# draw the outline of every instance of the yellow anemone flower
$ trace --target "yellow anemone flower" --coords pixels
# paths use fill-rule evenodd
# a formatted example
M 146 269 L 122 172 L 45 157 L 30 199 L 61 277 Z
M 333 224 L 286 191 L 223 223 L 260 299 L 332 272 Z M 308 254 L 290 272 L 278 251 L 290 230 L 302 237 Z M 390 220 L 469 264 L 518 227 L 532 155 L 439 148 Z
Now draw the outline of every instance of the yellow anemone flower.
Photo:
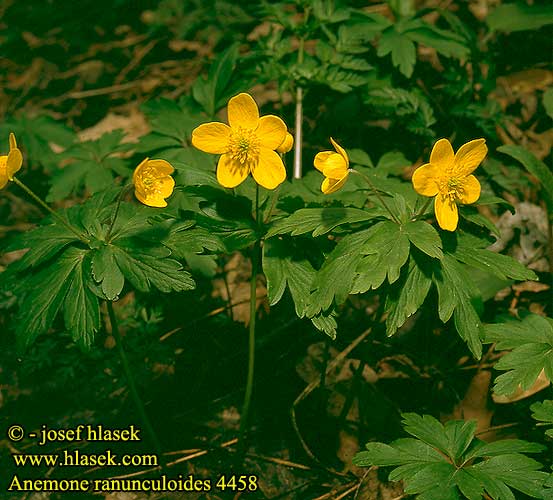
M 170 175 L 175 171 L 170 163 L 164 160 L 159 159 L 153 160 L 146 158 L 137 166 L 133 174 L 133 182 L 135 189 L 135 196 L 139 201 L 148 206 L 161 208 L 167 206 L 165 199 L 172 194 L 175 184 L 174 180 Z
M 10 150 L 8 155 L 0 156 L 0 189 L 2 189 L 6 186 L 8 182 L 13 180 L 14 175 L 22 166 L 23 159 L 21 151 L 18 149 L 14 133 L 10 133 L 9 138 L 9 144 Z
M 412 181 L 415 191 L 424 196 L 431 197 L 435 196 L 435 213 L 439 225 L 443 230 L 453 231 L 458 227 L 458 213 L 457 202 L 464 204 L 470 204 L 476 202 L 480 196 L 481 186 L 476 177 L 472 173 L 484 159 L 488 150 L 484 139 L 476 139 L 465 144 L 454 154 L 451 143 L 446 139 L 440 139 L 435 143 L 430 156 L 430 163 L 424 164 L 415 171 L 412 177 Z
M 253 98 L 248 93 L 242 93 L 229 100 L 227 109 L 229 125 L 217 122 L 206 123 L 199 126 L 192 132 L 192 143 L 197 149 L 214 154 L 221 154 L 217 167 L 217 180 L 223 187 L 234 188 L 244 181 L 250 172 L 257 183 L 268 189 L 274 189 L 286 179 L 286 171 L 282 160 L 276 151 L 286 140 L 287 128 L 282 119 L 273 115 L 267 115 L 260 118 L 258 107 Z
M 276 150 L 279 154 L 284 154 L 288 152 L 292 149 L 294 143 L 294 139 L 292 135 L 291 134 L 287 132 L 285 138 L 283 142 Z
M 315 168 L 322 172 L 325 178 L 320 188 L 324 194 L 329 194 L 335 192 L 343 186 L 349 174 L 349 158 L 345 150 L 339 144 L 335 142 L 333 138 L 329 138 L 336 151 L 324 151 L 317 154 L 314 159 L 314 164 Z

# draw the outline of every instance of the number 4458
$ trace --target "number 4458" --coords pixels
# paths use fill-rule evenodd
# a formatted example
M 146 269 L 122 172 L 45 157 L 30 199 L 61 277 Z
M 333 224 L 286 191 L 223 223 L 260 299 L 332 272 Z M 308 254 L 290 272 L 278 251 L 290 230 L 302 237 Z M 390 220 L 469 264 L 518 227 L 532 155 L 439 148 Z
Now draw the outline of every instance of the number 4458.
M 227 489 L 234 491 L 256 491 L 258 488 L 257 480 L 258 480 L 257 476 L 253 475 L 239 475 L 241 476 L 232 475 L 228 477 L 223 475 L 216 481 L 216 487 L 223 491 Z

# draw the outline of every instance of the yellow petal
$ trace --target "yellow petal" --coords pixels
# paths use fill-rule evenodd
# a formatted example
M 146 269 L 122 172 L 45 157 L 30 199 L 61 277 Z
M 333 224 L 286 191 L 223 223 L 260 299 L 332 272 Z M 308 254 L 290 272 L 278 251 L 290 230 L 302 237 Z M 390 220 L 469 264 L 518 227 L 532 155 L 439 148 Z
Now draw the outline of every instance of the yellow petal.
M 460 147 L 455 156 L 454 163 L 454 171 L 456 176 L 467 176 L 473 172 L 476 169 L 486 156 L 488 149 L 485 143 L 485 139 L 477 139 L 467 143 Z
M 13 133 L 10 133 L 9 136 L 9 141 L 10 151 L 17 148 L 17 144 L 15 136 Z
M 6 170 L 7 176 L 9 180 L 13 180 L 14 174 L 21 168 L 23 161 L 22 153 L 19 149 L 15 148 L 16 149 L 11 149 L 7 157 Z
M 147 156 L 135 169 L 133 173 L 133 184 L 137 184 L 139 177 L 144 166 L 148 161 L 149 159 Z
M 287 130 L 285 123 L 281 118 L 273 115 L 267 115 L 260 118 L 259 121 L 258 126 L 255 133 L 259 140 L 261 146 L 274 150 L 278 148 L 283 143 L 286 138 Z
M 322 172 L 325 177 L 340 178 L 345 175 L 348 169 L 348 165 L 346 161 L 343 156 L 338 153 L 333 153 L 327 157 L 322 166 Z
M 463 179 L 463 183 L 461 187 L 457 192 L 457 196 L 460 202 L 464 204 L 470 204 L 475 202 L 480 198 L 481 187 L 479 181 L 474 175 L 470 175 Z
M 158 179 L 156 183 L 156 188 L 159 192 L 163 198 L 168 198 L 173 192 L 175 186 L 175 182 L 173 178 L 169 176 Z
M 316 169 L 322 172 L 323 172 L 324 166 L 326 162 L 330 155 L 332 155 L 336 154 L 335 152 L 331 151 L 318 152 L 314 159 L 314 165 Z
M 241 93 L 229 100 L 227 109 L 228 113 L 228 120 L 231 128 L 235 129 L 241 127 L 247 129 L 254 129 L 257 127 L 259 119 L 259 112 L 258 107 L 253 98 L 248 93 Z
M 165 160 L 159 159 L 148 160 L 148 166 L 154 168 L 157 176 L 162 177 L 169 176 L 174 172 L 174 168 L 170 163 Z
M 272 190 L 282 183 L 286 178 L 286 171 L 281 158 L 276 152 L 268 148 L 261 148 L 257 165 L 252 167 L 252 174 L 256 182 L 267 189 Z
M 292 149 L 294 143 L 294 139 L 292 135 L 291 134 L 287 132 L 285 138 L 283 142 L 276 150 L 279 154 L 284 154 L 288 152 Z
M 438 184 L 439 178 L 439 171 L 437 166 L 429 163 L 430 164 L 425 164 L 415 170 L 412 177 L 413 187 L 417 193 L 423 196 L 435 196 L 439 190 Z
M 440 195 L 435 197 L 435 213 L 439 225 L 443 230 L 453 231 L 457 228 L 458 222 L 458 209 L 456 203 L 451 200 L 449 196 L 444 196 Z
M 232 188 L 236 187 L 245 180 L 249 172 L 249 167 L 247 163 L 242 164 L 237 160 L 233 159 L 230 155 L 224 154 L 219 159 L 217 167 L 217 180 L 223 187 Z
M 345 149 L 340 146 L 331 136 L 330 140 L 332 144 L 336 150 L 343 158 L 345 160 L 346 168 L 349 168 L 349 158 Z
M 430 158 L 430 163 L 438 167 L 439 171 L 445 171 L 452 168 L 455 156 L 452 146 L 448 139 L 443 138 L 437 141 L 434 146 L 431 153 Z
M 217 122 L 211 122 L 200 125 L 192 131 L 192 144 L 198 149 L 205 152 L 215 154 L 222 154 L 227 153 L 231 131 L 229 126 L 225 124 Z
M 148 206 L 158 208 L 163 208 L 167 206 L 167 203 L 161 195 L 148 193 L 147 195 L 140 191 L 135 189 L 135 195 L 138 200 L 142 203 Z
M 346 173 L 342 178 L 338 179 L 329 178 L 325 178 L 321 186 L 321 191 L 325 194 L 330 194 L 335 192 L 341 188 L 345 183 L 347 179 L 348 175 Z
M 6 186 L 8 182 L 7 169 L 6 167 L 7 163 L 7 156 L 0 156 L 0 189 L 2 189 Z

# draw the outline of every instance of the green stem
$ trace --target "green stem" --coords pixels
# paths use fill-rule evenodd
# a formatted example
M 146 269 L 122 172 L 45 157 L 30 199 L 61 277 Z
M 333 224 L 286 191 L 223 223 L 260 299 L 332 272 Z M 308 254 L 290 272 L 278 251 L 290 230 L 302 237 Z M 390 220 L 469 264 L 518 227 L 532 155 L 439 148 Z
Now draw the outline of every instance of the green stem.
M 246 445 L 245 440 L 250 406 L 253 388 L 255 361 L 255 339 L 257 288 L 257 273 L 261 243 L 260 239 L 257 239 L 253 247 L 252 262 L 252 268 L 250 288 L 250 313 L 249 332 L 248 355 L 248 367 L 246 389 L 242 410 L 240 426 L 239 457 L 243 457 Z M 255 217 L 257 224 L 259 221 L 259 185 L 256 186 Z
M 88 245 L 90 242 L 87 238 L 50 207 L 38 196 L 29 188 L 25 184 L 15 177 L 12 178 L 13 182 L 26 192 L 29 196 L 43 208 L 48 212 L 57 220 L 61 223 L 69 230 L 78 237 L 79 240 Z
M 116 221 L 124 195 L 128 192 L 132 185 L 127 185 L 122 187 L 120 194 L 118 195 L 117 204 L 113 215 L 111 220 L 110 225 L 106 234 L 105 241 L 109 243 L 111 236 L 112 231 Z
M 412 220 L 416 220 L 417 219 L 425 213 L 433 198 L 428 198 L 427 200 L 419 212 L 417 212 L 414 216 Z
M 163 457 L 160 443 L 147 415 L 142 401 L 138 393 L 128 358 L 122 344 L 122 338 L 119 331 L 117 320 L 113 307 L 113 303 L 107 300 L 107 306 L 113 337 L 115 338 L 121 360 L 126 377 L 128 385 L 133 401 L 141 419 L 144 427 L 157 453 L 158 457 Z
M 362 173 L 353 169 L 350 169 L 350 172 L 358 175 L 364 179 L 376 196 L 382 205 L 387 211 L 395 222 L 401 225 L 401 222 L 391 210 L 369 178 L 369 177 Z
M 266 224 L 270 221 L 272 214 L 278 200 L 280 191 L 282 184 L 275 189 L 272 199 L 271 204 L 271 205 L 267 214 L 264 218 L 263 223 Z

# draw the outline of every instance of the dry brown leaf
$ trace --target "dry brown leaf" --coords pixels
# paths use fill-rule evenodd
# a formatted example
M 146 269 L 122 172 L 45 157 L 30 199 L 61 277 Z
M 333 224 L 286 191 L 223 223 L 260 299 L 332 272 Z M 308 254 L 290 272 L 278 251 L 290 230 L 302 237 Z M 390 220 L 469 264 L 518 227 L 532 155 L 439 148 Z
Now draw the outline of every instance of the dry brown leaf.
M 520 387 L 512 394 L 508 396 L 492 394 L 492 398 L 495 403 L 502 404 L 512 403 L 529 397 L 533 395 L 542 390 L 550 385 L 550 381 L 545 374 L 545 370 L 542 370 L 539 375 L 534 384 L 528 390 L 524 390 Z
M 121 129 L 125 132 L 125 136 L 121 142 L 137 142 L 139 137 L 149 132 L 149 127 L 144 116 L 137 107 L 130 107 L 127 115 L 117 114 L 109 112 L 105 117 L 93 126 L 80 132 L 79 137 L 82 141 L 95 140 L 99 138 L 106 133 L 119 129 Z

